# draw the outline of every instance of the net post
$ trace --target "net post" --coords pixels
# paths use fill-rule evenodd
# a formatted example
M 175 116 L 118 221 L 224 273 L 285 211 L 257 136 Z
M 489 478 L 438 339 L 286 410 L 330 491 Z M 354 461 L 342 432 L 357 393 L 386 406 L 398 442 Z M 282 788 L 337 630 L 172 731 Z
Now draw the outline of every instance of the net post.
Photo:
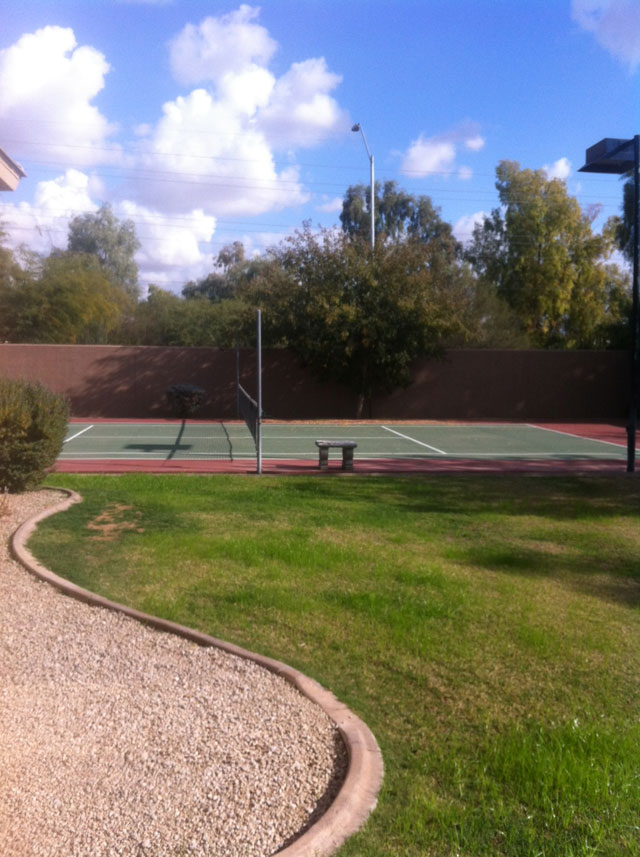
M 257 313 L 257 425 L 256 429 L 257 433 L 256 443 L 257 453 L 257 473 L 262 475 L 262 347 L 261 324 L 261 312 L 258 308 Z
M 236 336 L 235 343 L 235 359 L 236 381 L 236 415 L 238 419 L 241 416 L 240 401 L 240 360 L 238 340 Z

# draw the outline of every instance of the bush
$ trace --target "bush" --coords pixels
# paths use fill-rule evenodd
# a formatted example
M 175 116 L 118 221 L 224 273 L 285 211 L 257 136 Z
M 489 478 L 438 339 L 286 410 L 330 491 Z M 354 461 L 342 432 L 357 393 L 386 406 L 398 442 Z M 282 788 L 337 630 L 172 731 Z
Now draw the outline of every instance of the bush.
M 47 471 L 54 463 L 61 450 L 68 423 L 69 409 L 65 399 L 39 384 L 20 380 L 0 379 L 0 490 L 23 491 L 37 486 L 44 480 Z
M 168 388 L 166 392 L 167 398 L 170 405 L 175 416 L 183 419 L 195 415 L 204 402 L 205 390 L 197 386 L 189 384 L 177 384 Z

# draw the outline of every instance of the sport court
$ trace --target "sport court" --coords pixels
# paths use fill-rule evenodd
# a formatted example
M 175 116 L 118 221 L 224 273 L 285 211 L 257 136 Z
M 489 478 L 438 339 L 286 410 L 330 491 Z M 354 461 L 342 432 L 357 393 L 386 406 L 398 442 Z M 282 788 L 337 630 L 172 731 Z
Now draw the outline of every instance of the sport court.
M 354 472 L 491 471 L 623 471 L 626 458 L 626 434 L 623 426 L 599 424 L 461 423 L 353 422 L 305 423 L 264 421 L 262 425 L 262 472 L 318 472 L 318 453 L 315 440 L 355 440 Z M 86 421 L 71 422 L 56 469 L 68 472 L 123 472 L 135 470 L 150 472 L 256 472 L 256 446 L 250 429 L 243 421 Z M 329 473 L 341 472 L 341 451 L 330 450 Z

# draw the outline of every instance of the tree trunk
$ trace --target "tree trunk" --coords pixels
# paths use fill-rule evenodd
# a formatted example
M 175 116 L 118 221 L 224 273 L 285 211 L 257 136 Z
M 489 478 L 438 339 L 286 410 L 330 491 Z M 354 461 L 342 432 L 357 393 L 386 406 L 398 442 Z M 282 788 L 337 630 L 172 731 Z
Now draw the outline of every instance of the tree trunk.
M 364 418 L 365 403 L 367 406 L 367 418 L 372 420 L 372 394 L 362 392 L 358 394 L 356 410 L 356 419 L 360 419 Z

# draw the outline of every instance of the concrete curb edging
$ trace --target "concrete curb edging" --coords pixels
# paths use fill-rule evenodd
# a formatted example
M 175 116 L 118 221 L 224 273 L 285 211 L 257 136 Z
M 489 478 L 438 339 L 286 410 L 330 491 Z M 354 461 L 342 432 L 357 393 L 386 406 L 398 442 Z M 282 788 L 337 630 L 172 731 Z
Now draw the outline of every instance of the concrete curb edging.
M 173 622 L 149 615 L 90 592 L 60 577 L 38 563 L 25 545 L 40 521 L 65 510 L 83 499 L 78 493 L 65 489 L 54 488 L 55 491 L 65 495 L 64 499 L 22 523 L 10 538 L 10 550 L 14 557 L 32 574 L 70 596 L 88 604 L 124 614 L 158 630 L 174 634 L 206 647 L 216 647 L 226 652 L 251 661 L 288 681 L 310 700 L 321 707 L 338 728 L 347 750 L 348 758 L 347 773 L 338 793 L 325 813 L 294 841 L 276 853 L 281 857 L 328 857 L 362 826 L 376 806 L 384 770 L 382 756 L 375 738 L 365 723 L 317 682 L 284 663 L 271 659 Z

